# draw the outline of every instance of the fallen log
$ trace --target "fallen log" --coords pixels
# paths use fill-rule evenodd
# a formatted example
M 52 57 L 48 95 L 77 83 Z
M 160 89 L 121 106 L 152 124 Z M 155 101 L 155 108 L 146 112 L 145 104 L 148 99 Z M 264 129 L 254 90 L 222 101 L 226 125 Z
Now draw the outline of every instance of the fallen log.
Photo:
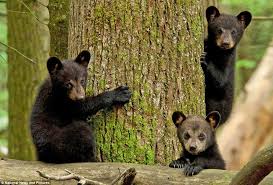
M 2 159 L 0 162 L 0 183 L 4 184 L 6 182 L 19 182 L 20 181 L 26 184 L 69 184 L 73 185 L 78 182 L 75 180 L 61 181 L 47 180 L 41 177 L 36 171 L 40 171 L 49 175 L 60 176 L 67 175 L 66 169 L 74 173 L 89 179 L 103 183 L 109 184 L 118 176 L 128 168 L 135 168 L 136 174 L 134 184 L 153 185 L 169 185 L 176 184 L 205 185 L 228 185 L 236 173 L 235 171 L 219 170 L 205 170 L 193 177 L 185 177 L 183 174 L 181 169 L 175 169 L 167 167 L 167 166 L 134 164 L 122 163 L 81 163 L 59 164 L 48 164 L 36 161 L 24 161 L 8 159 Z M 266 177 L 261 183 L 261 185 L 270 185 L 273 181 L 273 174 Z

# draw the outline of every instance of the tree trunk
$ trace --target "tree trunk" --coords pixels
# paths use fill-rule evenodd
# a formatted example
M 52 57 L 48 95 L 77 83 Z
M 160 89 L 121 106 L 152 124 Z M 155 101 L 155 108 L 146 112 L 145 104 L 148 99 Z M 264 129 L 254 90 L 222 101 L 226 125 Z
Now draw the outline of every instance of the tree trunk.
M 171 120 L 172 111 L 181 110 L 187 114 L 204 114 L 204 88 L 203 75 L 199 61 L 203 40 L 202 35 L 203 29 L 202 2 L 198 0 L 168 1 L 158 1 L 142 0 L 124 1 L 82 0 L 80 1 L 72 1 L 69 31 L 69 55 L 75 57 L 80 50 L 89 49 L 94 55 L 94 62 L 90 65 L 88 94 L 97 94 L 105 90 L 114 88 L 120 85 L 128 85 L 133 92 L 133 96 L 129 104 L 124 108 L 115 110 L 114 113 L 102 113 L 92 118 L 92 125 L 96 128 L 97 150 L 97 155 L 100 161 L 136 162 L 147 164 L 161 163 L 166 164 L 180 155 L 180 150 L 175 128 Z
M 4 159 L 6 160 L 0 160 L 0 183 L 3 181 L 10 181 L 33 182 L 43 181 L 43 184 L 49 183 L 53 185 L 61 184 L 70 185 L 76 185 L 76 180 L 62 181 L 50 181 L 39 176 L 37 170 L 48 175 L 63 176 L 67 174 L 66 169 L 76 174 L 95 181 L 108 184 L 125 170 L 131 168 L 135 168 L 136 174 L 134 181 L 134 185 L 179 185 L 183 184 L 188 185 L 229 185 L 236 172 L 234 172 L 223 170 L 204 170 L 198 175 L 191 177 L 184 177 L 182 169 L 178 169 L 170 168 L 165 166 L 133 164 L 123 163 L 81 163 L 59 164 L 50 164 L 33 161 L 21 161 Z M 273 175 L 271 174 L 264 179 L 259 185 L 272 185 L 273 179 Z M 36 184 L 42 184 L 41 182 Z
M 218 7 L 218 3 L 219 5 L 218 0 L 203 0 L 203 4 L 205 11 L 209 6 L 213 6 Z
M 272 125 L 273 115 L 273 64 L 272 60 L 273 56 L 273 48 L 271 43 L 263 59 L 255 72 L 247 83 L 236 104 L 234 107 L 232 115 L 226 124 L 225 124 L 220 136 L 219 141 L 220 149 L 228 165 L 228 169 L 240 169 L 245 164 L 262 148 L 272 144 L 273 136 L 273 129 Z
M 18 53 L 11 49 L 8 50 L 8 81 L 9 103 L 9 124 L 8 133 L 9 131 L 8 141 L 9 157 L 13 158 L 27 160 L 32 159 L 35 157 L 29 129 L 29 118 L 34 98 L 36 94 L 38 85 L 40 85 L 42 79 L 44 79 L 46 71 L 45 62 L 48 56 L 49 48 L 49 32 L 46 24 L 48 20 L 48 13 L 46 0 L 35 1 L 31 0 L 17 1 L 7 1 L 7 9 L 19 12 L 29 12 L 24 14 L 8 11 L 8 45 L 15 48 L 26 56 L 32 59 L 36 63 L 33 63 Z
M 70 1 L 68 0 L 49 0 L 49 6 L 48 6 L 50 17 L 49 25 L 50 35 L 50 54 L 51 56 L 55 56 L 61 59 L 67 59 L 68 57 L 68 28 L 69 12 L 69 7 Z

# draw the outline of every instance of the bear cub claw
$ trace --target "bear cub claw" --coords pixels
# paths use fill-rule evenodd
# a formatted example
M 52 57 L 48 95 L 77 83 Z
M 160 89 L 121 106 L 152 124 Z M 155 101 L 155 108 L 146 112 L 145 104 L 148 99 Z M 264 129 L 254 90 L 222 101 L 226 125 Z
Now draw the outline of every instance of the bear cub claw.
M 202 167 L 197 165 L 193 165 L 187 164 L 184 169 L 184 172 L 185 176 L 192 176 L 197 174 L 202 171 L 203 168 Z
M 169 167 L 174 168 L 184 168 L 185 167 L 187 163 L 183 162 L 185 161 L 177 160 L 173 160 L 169 165 Z
M 119 87 L 114 90 L 113 91 L 114 94 L 112 95 L 114 96 L 113 100 L 113 104 L 123 104 L 128 103 L 132 95 L 132 94 L 128 87 L 126 86 L 121 86 Z

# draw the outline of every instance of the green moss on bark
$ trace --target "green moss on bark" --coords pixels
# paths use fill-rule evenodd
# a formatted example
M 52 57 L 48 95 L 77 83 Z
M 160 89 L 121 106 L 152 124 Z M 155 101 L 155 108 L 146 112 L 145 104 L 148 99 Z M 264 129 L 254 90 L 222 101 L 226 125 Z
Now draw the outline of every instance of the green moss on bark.
M 49 0 L 49 4 L 48 9 L 49 7 L 50 18 L 49 27 L 51 39 L 50 40 L 50 55 L 52 56 L 56 56 L 62 59 L 67 59 L 68 57 L 68 30 L 69 10 L 70 0 Z

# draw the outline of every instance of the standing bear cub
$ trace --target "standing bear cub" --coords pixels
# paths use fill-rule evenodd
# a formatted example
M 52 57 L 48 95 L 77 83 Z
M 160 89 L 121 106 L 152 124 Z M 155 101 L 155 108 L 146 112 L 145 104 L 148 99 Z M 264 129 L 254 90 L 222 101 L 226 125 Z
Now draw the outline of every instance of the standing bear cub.
M 85 97 L 85 91 L 87 80 L 87 68 L 91 57 L 89 51 L 83 51 L 74 59 L 61 62 L 58 58 L 54 57 L 49 58 L 47 62 L 47 67 L 49 74 L 49 76 L 41 86 L 34 105 L 31 116 L 31 132 L 36 149 L 37 150 L 38 160 L 46 162 L 55 163 L 83 162 L 96 161 L 95 149 L 95 143 L 92 130 L 86 121 L 87 116 L 92 115 L 100 110 L 117 104 L 121 105 L 129 102 L 131 95 L 131 93 L 127 87 L 121 86 L 114 90 L 103 93 L 93 97 Z
M 169 166 L 173 168 L 184 168 L 184 173 L 186 176 L 190 176 L 198 174 L 201 170 L 206 169 L 225 169 L 225 163 L 218 149 L 215 136 L 215 130 L 218 125 L 220 121 L 220 114 L 216 111 L 211 112 L 207 115 L 206 119 L 200 116 L 189 116 L 187 117 L 181 112 L 178 111 L 173 113 L 172 119 L 177 129 L 177 135 L 182 146 L 183 151 L 180 158 L 171 162 Z
M 236 16 L 221 14 L 217 8 L 213 6 L 207 8 L 206 12 L 206 16 L 208 23 L 208 36 L 205 42 L 205 56 L 201 64 L 202 68 L 204 72 L 205 80 L 205 92 L 206 114 L 214 110 L 218 111 L 222 116 L 221 123 L 225 123 L 230 114 L 232 109 L 234 89 L 234 67 L 236 55 L 236 47 L 243 35 L 245 29 L 250 23 L 252 18 L 251 13 L 245 11 Z

